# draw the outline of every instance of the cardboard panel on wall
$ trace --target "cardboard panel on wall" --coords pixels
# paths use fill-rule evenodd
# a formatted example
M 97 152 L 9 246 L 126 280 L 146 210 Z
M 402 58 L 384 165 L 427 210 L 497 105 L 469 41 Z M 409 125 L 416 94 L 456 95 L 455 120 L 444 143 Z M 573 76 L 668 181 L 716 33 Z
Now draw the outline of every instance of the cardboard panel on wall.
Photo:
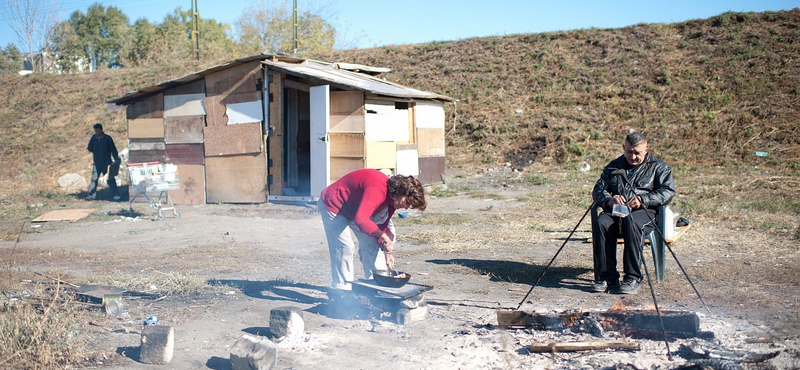
M 126 107 L 126 118 L 130 119 L 141 118 L 163 118 L 163 94 L 159 93 L 131 104 Z
M 408 176 L 419 176 L 419 159 L 416 144 L 406 144 L 402 145 L 397 145 L 396 160 L 396 174 Z
M 252 102 L 261 100 L 261 91 L 254 91 L 256 92 L 236 93 L 237 94 L 207 96 L 205 99 L 206 114 L 208 126 L 218 126 L 228 124 L 228 118 L 226 114 L 227 106 L 229 104 Z
M 445 113 L 442 104 L 437 102 L 417 102 L 414 109 L 415 115 L 415 120 L 417 128 L 428 128 L 445 129 Z
M 218 126 L 207 126 L 204 130 L 204 134 L 205 152 L 206 156 L 211 156 L 232 155 L 250 153 L 258 153 L 262 151 L 262 132 L 260 123 L 245 124 Z
M 165 90 L 164 93 L 165 96 L 172 95 L 195 94 L 200 93 L 205 93 L 205 81 L 202 79 L 200 79 L 195 81 L 187 83 Z
M 330 147 L 330 157 L 351 157 L 364 158 L 365 154 L 364 135 L 360 134 L 349 134 L 329 133 Z
M 164 119 L 164 139 L 167 144 L 188 143 L 203 143 L 203 131 L 205 124 L 205 116 L 182 116 L 180 117 L 168 117 Z
M 443 129 L 423 128 L 417 128 L 417 140 L 419 155 L 421 157 L 441 157 L 445 156 L 445 150 L 444 131 Z
M 164 98 L 164 116 L 167 117 L 182 116 L 205 115 L 205 93 L 197 93 L 195 94 L 167 95 Z
M 226 95 L 238 93 L 257 91 L 257 80 L 262 78 L 262 66 L 259 60 L 236 66 L 210 74 L 205 76 L 205 82 L 207 95 Z
M 204 155 L 203 144 L 167 144 L 165 150 L 167 163 L 179 164 L 196 165 L 204 163 Z
M 364 164 L 364 160 L 360 158 L 331 158 L 330 163 L 330 181 L 333 182 L 337 180 L 346 174 L 352 171 L 359 169 L 365 168 Z
M 396 150 L 397 152 L 396 144 L 392 142 L 366 142 L 366 168 L 385 169 L 395 169 L 397 165 L 396 161 L 397 157 Z
M 206 158 L 206 198 L 208 203 L 224 202 L 229 203 L 255 203 L 266 202 L 268 196 L 267 187 L 266 156 L 263 152 L 256 155 L 242 155 Z
M 396 109 L 394 101 L 372 100 L 368 100 L 365 105 L 366 112 L 365 117 L 365 140 L 369 142 L 380 141 L 408 142 L 410 138 L 409 125 L 409 119 L 410 117 L 408 109 Z
M 205 196 L 205 171 L 203 165 L 196 165 L 182 164 L 178 166 L 178 175 L 180 183 L 180 189 L 168 191 L 170 197 L 174 204 L 205 204 L 206 197 Z
M 128 137 L 132 139 L 141 138 L 164 138 L 165 132 L 164 118 L 139 118 L 137 119 L 128 119 Z
M 421 183 L 428 184 L 440 183 L 444 180 L 441 179 L 445 172 L 445 157 L 419 157 L 419 175 L 418 177 Z

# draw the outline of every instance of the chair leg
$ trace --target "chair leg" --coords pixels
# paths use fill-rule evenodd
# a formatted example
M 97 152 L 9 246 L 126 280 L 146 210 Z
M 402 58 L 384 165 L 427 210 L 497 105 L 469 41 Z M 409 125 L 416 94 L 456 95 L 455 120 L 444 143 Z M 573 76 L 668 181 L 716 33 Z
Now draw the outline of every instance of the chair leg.
M 662 282 L 665 278 L 665 252 L 664 241 L 658 233 L 654 230 L 649 233 L 648 238 L 650 242 L 654 265 L 655 273 L 657 281 Z

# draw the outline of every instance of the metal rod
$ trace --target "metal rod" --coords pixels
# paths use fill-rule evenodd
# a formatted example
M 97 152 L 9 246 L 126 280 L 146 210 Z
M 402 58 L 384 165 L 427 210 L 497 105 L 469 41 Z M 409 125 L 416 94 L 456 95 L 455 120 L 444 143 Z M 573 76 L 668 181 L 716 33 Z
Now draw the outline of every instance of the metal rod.
M 697 288 L 693 283 L 687 272 L 682 265 L 671 247 L 671 243 L 667 242 L 665 237 L 654 218 L 646 209 L 645 212 L 648 216 L 650 220 L 655 227 L 654 228 L 657 232 L 671 253 L 676 262 L 706 310 L 711 315 L 711 311 L 705 303 Z M 627 190 L 631 187 L 631 183 L 630 183 L 626 173 L 622 172 L 617 175 L 621 175 L 624 181 L 624 185 L 626 185 L 623 190 Z M 627 205 L 627 198 L 626 203 Z
M 574 233 L 590 211 L 594 205 L 594 201 L 587 209 L 583 215 L 562 244 L 550 261 L 546 266 L 539 277 L 536 281 L 531 287 L 527 293 L 517 306 L 516 310 L 518 310 L 529 296 L 533 289 L 540 281 L 556 258 L 569 240 Z
M 666 347 L 668 359 L 671 361 L 673 360 L 671 353 L 665 328 L 662 316 L 657 301 L 653 286 L 646 263 L 642 257 L 642 264 L 644 267 L 645 273 L 650 290 L 651 294 L 660 324 L 663 335 L 664 342 Z

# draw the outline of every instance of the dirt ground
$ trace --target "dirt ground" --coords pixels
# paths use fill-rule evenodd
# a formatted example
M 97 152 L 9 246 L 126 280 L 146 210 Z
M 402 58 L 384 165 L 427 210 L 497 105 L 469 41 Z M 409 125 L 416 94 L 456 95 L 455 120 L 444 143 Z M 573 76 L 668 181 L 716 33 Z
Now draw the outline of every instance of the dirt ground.
M 742 364 L 743 368 L 791 369 L 800 367 L 798 283 L 777 285 L 769 280 L 783 269 L 800 268 L 796 240 L 756 230 L 736 230 L 712 220 L 694 220 L 691 230 L 673 245 L 677 256 L 710 309 L 710 315 L 673 259 L 667 260 L 666 281 L 654 284 L 658 306 L 663 310 L 688 310 L 700 315 L 701 330 L 714 333 L 714 339 L 670 339 L 671 361 L 662 339 L 634 339 L 642 348 L 637 351 L 606 350 L 568 353 L 531 354 L 525 349 L 532 343 L 599 341 L 625 338 L 622 334 L 606 331 L 604 339 L 581 332 L 497 328 L 497 310 L 515 310 L 586 209 L 566 204 L 556 209 L 536 208 L 537 194 L 546 194 L 548 186 L 508 183 L 503 176 L 473 173 L 450 178 L 449 188 L 471 189 L 451 196 L 430 197 L 428 210 L 397 220 L 399 239 L 397 247 L 398 269 L 412 274 L 412 282 L 434 287 L 424 295 L 431 313 L 427 319 L 401 326 L 390 317 L 376 317 L 366 310 L 339 311 L 327 300 L 330 266 L 321 221 L 313 206 L 285 204 L 178 206 L 180 217 L 152 221 L 155 212 L 144 203 L 133 204 L 140 217 L 126 217 L 127 202 L 77 201 L 65 208 L 97 208 L 99 215 L 75 222 L 51 222 L 26 226 L 20 242 L 9 255 L 13 241 L 0 244 L 18 268 L 64 277 L 74 283 L 113 285 L 114 276 L 134 276 L 144 281 L 177 274 L 206 281 L 210 286 L 200 292 L 158 300 L 127 298 L 124 313 L 109 317 L 99 309 L 87 311 L 87 338 L 90 348 L 106 351 L 110 356 L 93 358 L 88 365 L 112 369 L 230 369 L 230 348 L 245 333 L 269 337 L 269 312 L 275 307 L 294 306 L 304 310 L 305 335 L 279 341 L 277 369 L 381 369 L 675 369 L 687 361 L 677 354 L 681 345 L 697 341 L 719 348 L 759 355 L 779 351 L 778 357 L 760 364 Z M 587 218 L 521 307 L 525 311 L 547 313 L 571 310 L 607 310 L 619 304 L 642 309 L 654 307 L 647 284 L 634 296 L 589 292 L 592 270 Z M 142 321 L 153 314 L 175 330 L 174 358 L 168 365 L 154 366 L 138 362 Z M 756 258 L 764 245 L 776 245 L 778 257 Z M 753 277 L 753 272 L 767 267 L 777 271 Z M 748 343 L 762 337 L 768 343 Z

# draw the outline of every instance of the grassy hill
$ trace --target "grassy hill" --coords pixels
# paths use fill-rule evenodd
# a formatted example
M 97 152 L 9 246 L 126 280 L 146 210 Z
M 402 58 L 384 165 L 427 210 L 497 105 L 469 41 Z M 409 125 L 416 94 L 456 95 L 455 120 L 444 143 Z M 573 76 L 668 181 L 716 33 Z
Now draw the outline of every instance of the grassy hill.
M 386 78 L 421 89 L 433 91 L 460 99 L 457 104 L 448 106 L 448 165 L 455 169 L 511 163 L 516 167 L 553 166 L 576 168 L 586 162 L 596 169 L 620 153 L 621 139 L 630 128 L 650 134 L 654 154 L 676 165 L 688 167 L 758 165 L 797 175 L 800 168 L 800 8 L 785 12 L 727 13 L 712 18 L 671 24 L 644 24 L 618 29 L 599 29 L 479 38 L 345 51 L 313 57 L 322 60 L 351 62 L 393 68 Z M 93 123 L 101 121 L 123 149 L 126 137 L 125 111 L 108 109 L 105 100 L 212 65 L 217 62 L 144 69 L 124 69 L 69 76 L 32 75 L 28 76 L 6 75 L 0 94 L 0 159 L 5 170 L 0 173 L 0 194 L 8 196 L 22 192 L 40 192 L 56 188 L 56 178 L 66 173 L 83 171 L 88 177 L 90 156 L 85 147 Z M 755 157 L 754 151 L 768 151 L 768 157 Z

